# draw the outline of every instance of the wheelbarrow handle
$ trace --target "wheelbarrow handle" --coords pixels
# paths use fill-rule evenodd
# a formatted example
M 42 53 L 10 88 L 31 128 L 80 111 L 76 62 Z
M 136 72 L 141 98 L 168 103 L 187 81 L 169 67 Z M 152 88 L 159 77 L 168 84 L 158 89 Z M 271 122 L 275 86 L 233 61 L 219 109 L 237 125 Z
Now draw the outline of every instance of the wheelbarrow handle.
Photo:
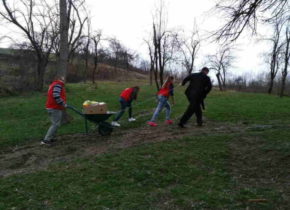
M 67 105 L 67 109 L 68 108 L 74 111 L 79 114 L 79 115 L 84 116 L 82 112 L 77 109 L 73 106 L 69 105 Z

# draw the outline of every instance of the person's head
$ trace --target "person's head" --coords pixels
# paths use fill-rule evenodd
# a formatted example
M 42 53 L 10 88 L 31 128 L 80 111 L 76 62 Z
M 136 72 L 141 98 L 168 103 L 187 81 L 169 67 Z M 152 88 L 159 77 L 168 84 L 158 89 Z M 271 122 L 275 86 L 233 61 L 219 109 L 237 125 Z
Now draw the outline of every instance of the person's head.
M 201 72 L 207 75 L 209 73 L 209 69 L 207 67 L 203 67 L 201 70 Z
M 139 86 L 134 86 L 133 88 L 138 92 L 139 92 L 140 88 Z
M 169 82 L 173 82 L 174 81 L 174 77 L 172 76 L 168 76 L 166 81 Z
M 64 84 L 65 80 L 65 77 L 63 76 L 57 76 L 56 75 L 55 80 L 59 80 L 63 82 Z

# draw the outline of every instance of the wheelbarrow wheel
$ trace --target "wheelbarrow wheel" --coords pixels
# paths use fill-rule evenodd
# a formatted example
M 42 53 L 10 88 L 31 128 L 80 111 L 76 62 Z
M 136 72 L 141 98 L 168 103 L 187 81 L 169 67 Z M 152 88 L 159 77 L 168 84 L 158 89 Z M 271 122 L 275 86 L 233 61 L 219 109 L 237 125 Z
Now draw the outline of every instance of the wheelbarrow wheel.
M 113 130 L 113 128 L 110 123 L 106 122 L 102 122 L 100 123 L 99 124 L 98 131 L 100 135 L 105 136 L 107 136 L 111 134 Z

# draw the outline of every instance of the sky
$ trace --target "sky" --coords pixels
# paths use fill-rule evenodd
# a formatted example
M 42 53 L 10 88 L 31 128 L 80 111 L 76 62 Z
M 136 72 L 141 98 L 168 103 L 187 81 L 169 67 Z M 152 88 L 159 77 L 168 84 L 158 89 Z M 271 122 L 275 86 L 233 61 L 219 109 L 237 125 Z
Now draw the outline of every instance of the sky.
M 108 37 L 115 37 L 123 43 L 128 48 L 141 54 L 141 56 L 148 59 L 148 54 L 144 39 L 148 39 L 152 26 L 152 18 L 154 10 L 157 7 L 159 0 L 86 0 L 91 18 L 92 29 L 96 31 L 101 29 L 104 35 Z M 189 35 L 193 28 L 194 22 L 198 25 L 201 36 L 206 37 L 201 44 L 201 47 L 196 64 L 196 68 L 199 69 L 205 64 L 206 55 L 214 53 L 217 45 L 208 36 L 208 32 L 213 31 L 224 22 L 213 9 L 215 5 L 215 0 L 205 0 L 199 1 L 195 0 L 164 0 L 166 5 L 167 15 L 168 29 L 172 29 Z M 258 73 L 263 71 L 267 68 L 261 55 L 270 47 L 264 42 L 257 42 L 257 39 L 246 33 L 238 40 L 237 49 L 234 54 L 236 58 L 234 65 L 230 70 L 231 74 L 253 76 Z M 12 30 L 2 26 L 0 31 L 0 35 L 13 34 L 14 38 L 18 36 L 18 31 L 14 29 Z M 7 40 L 1 43 L 1 47 L 10 41 Z M 265 28 L 260 28 L 261 31 L 265 31 Z
M 147 57 L 147 49 L 143 40 L 148 37 L 152 27 L 152 16 L 154 9 L 158 4 L 159 0 L 108 0 L 104 1 L 96 0 L 87 0 L 87 4 L 90 9 L 92 18 L 92 27 L 95 29 L 101 29 L 106 36 L 114 36 L 131 49 L 135 50 L 140 53 L 143 57 Z M 189 34 L 193 27 L 195 20 L 203 36 L 208 38 L 208 32 L 215 30 L 223 21 L 213 9 L 215 5 L 215 0 L 204 0 L 200 1 L 188 0 L 165 0 L 167 10 L 168 24 L 168 28 L 183 32 L 185 34 Z M 237 58 L 231 70 L 231 74 L 240 75 L 254 76 L 258 73 L 263 71 L 267 68 L 262 57 L 262 53 L 270 47 L 264 42 L 258 42 L 256 37 L 251 37 L 250 33 L 245 33 L 237 43 L 237 50 L 234 54 Z M 197 69 L 200 69 L 204 63 L 206 55 L 214 53 L 217 45 L 209 38 L 202 42 L 200 53 L 197 62 Z

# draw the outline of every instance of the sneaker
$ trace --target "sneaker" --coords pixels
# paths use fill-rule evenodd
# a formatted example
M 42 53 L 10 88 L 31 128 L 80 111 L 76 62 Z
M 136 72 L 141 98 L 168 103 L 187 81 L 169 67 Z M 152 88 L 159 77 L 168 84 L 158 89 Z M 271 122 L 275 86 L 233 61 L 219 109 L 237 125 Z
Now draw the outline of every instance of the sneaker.
M 121 125 L 116 121 L 112 121 L 111 124 L 112 126 L 116 127 L 120 127 Z
M 40 144 L 43 145 L 48 145 L 48 146 L 52 145 L 52 142 L 51 141 L 43 140 L 42 140 Z
M 169 125 L 173 124 L 173 120 L 166 120 L 166 124 Z
M 54 143 L 54 142 L 58 141 L 55 139 L 51 139 L 50 142 Z
M 156 127 L 157 125 L 157 123 L 150 121 L 146 123 L 148 124 L 148 125 L 152 127 Z
M 131 117 L 131 118 L 128 119 L 129 123 L 130 122 L 136 121 L 136 119 Z

